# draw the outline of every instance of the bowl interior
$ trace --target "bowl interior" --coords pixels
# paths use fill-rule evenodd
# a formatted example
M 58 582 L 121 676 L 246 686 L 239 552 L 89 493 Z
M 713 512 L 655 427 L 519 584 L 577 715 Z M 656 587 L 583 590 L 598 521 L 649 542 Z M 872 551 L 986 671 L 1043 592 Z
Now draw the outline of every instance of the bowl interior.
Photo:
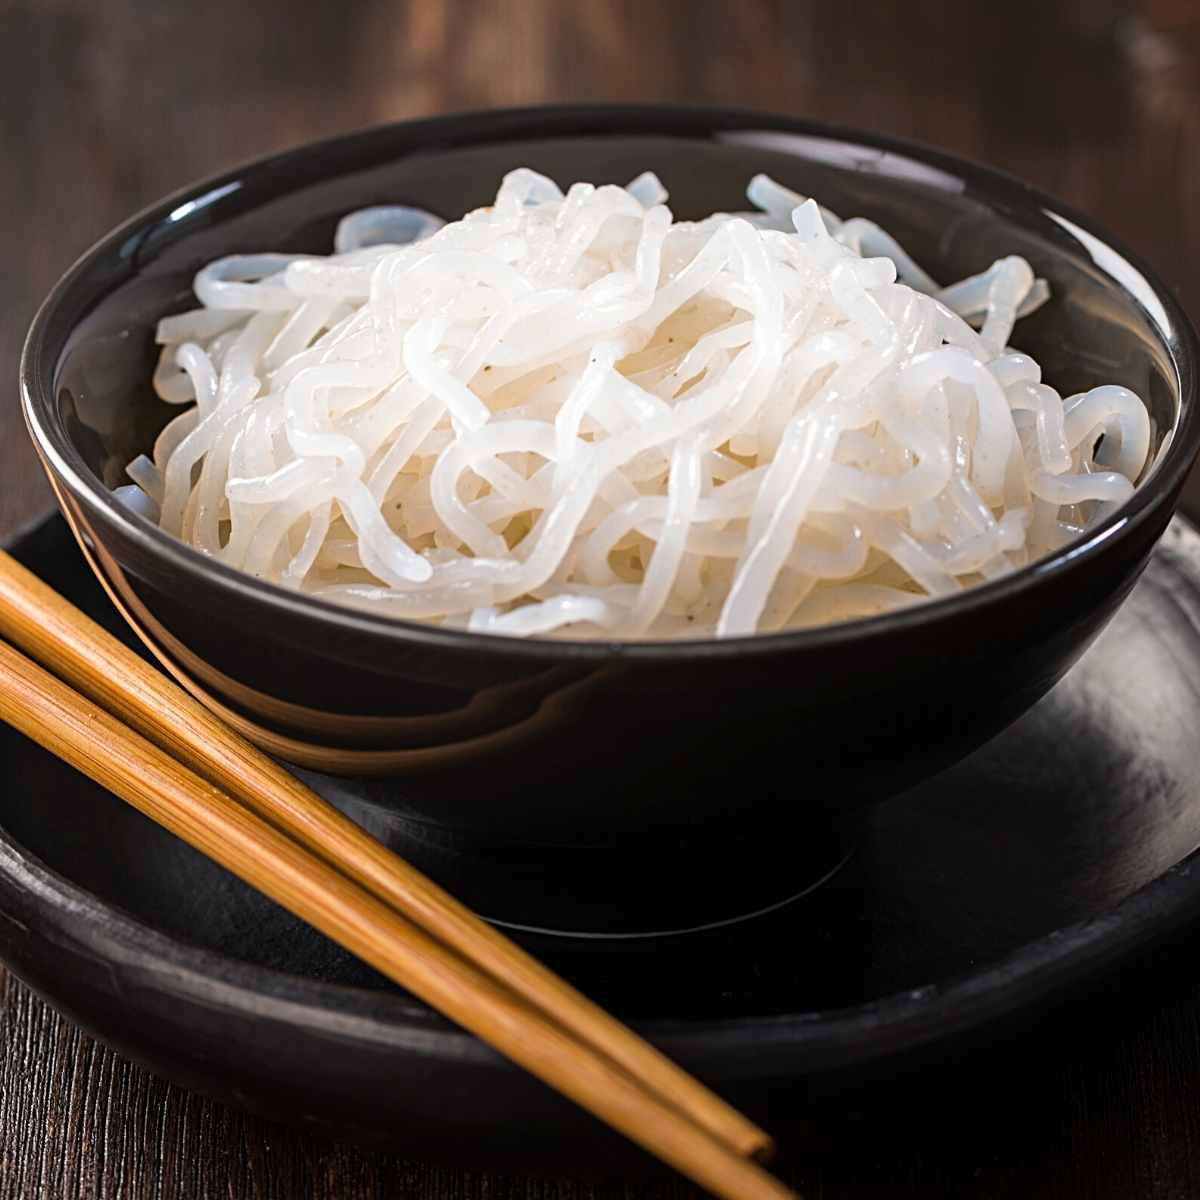
M 329 253 L 338 217 L 355 208 L 386 202 L 412 203 L 450 219 L 491 200 L 502 174 L 518 165 L 532 166 L 565 185 L 576 180 L 623 183 L 645 169 L 655 169 L 669 189 L 676 216 L 690 218 L 747 207 L 743 192 L 751 176 L 762 171 L 846 216 L 863 215 L 885 227 L 937 278 L 946 283 L 983 269 L 1001 255 L 1021 254 L 1052 284 L 1053 300 L 1017 327 L 1013 342 L 1041 362 L 1046 380 L 1066 394 L 1100 383 L 1120 383 L 1136 391 L 1149 406 L 1158 448 L 1180 420 L 1181 391 L 1172 318 L 1142 273 L 1111 245 L 1015 181 L 937 155 L 855 140 L 847 135 L 749 119 L 723 124 L 701 114 L 664 113 L 633 118 L 547 115 L 542 133 L 536 121 L 484 117 L 381 130 L 287 155 L 179 196 L 136 219 L 83 263 L 51 312 L 42 353 L 53 375 L 55 403 L 48 420 L 106 488 L 125 482 L 124 465 L 148 446 L 174 410 L 157 399 L 149 385 L 156 354 L 152 335 L 158 317 L 194 306 L 190 283 L 198 267 L 223 254 L 266 250 Z

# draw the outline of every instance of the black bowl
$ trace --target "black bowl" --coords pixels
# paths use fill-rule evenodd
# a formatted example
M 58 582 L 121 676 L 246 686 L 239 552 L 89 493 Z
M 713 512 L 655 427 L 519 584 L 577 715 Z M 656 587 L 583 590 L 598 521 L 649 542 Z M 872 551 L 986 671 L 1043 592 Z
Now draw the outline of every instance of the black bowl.
M 150 208 L 100 241 L 61 280 L 32 324 L 20 371 L 28 427 L 69 510 L 101 554 L 107 575 L 166 654 L 230 709 L 290 742 L 276 742 L 292 760 L 385 778 L 321 783 L 486 912 L 518 924 L 614 932 L 701 924 L 792 895 L 839 860 L 836 842 L 864 809 L 967 754 L 1026 710 L 1068 669 L 1124 600 L 1169 520 L 1198 445 L 1195 332 L 1166 288 L 1101 229 L 1019 181 L 932 150 L 782 117 L 716 110 L 604 107 L 493 112 L 406 123 L 301 147 L 188 189 Z M 1131 501 L 1069 548 L 1005 579 L 900 613 L 809 631 L 719 641 L 641 644 L 528 642 L 456 632 L 355 612 L 296 595 L 215 564 L 129 512 L 110 492 L 171 413 L 150 390 L 155 320 L 190 306 L 192 274 L 220 254 L 257 250 L 328 252 L 337 219 L 348 210 L 380 202 L 409 202 L 449 217 L 488 202 L 503 171 L 527 164 L 560 180 L 624 181 L 650 167 L 664 179 L 680 217 L 743 207 L 746 181 L 760 170 L 844 213 L 880 221 L 937 277 L 960 278 L 1009 253 L 1023 254 L 1052 285 L 1053 302 L 1019 325 L 1015 339 L 1065 392 L 1108 381 L 1132 387 L 1151 408 L 1158 461 Z

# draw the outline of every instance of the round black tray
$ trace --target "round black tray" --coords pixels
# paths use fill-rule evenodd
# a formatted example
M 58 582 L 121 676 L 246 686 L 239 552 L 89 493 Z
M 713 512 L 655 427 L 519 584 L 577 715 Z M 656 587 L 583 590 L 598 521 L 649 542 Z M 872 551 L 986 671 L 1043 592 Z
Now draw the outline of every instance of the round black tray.
M 723 930 L 670 938 L 588 942 L 523 936 L 536 953 L 779 1134 L 786 1150 L 809 1152 L 886 1134 L 1036 1067 L 1109 1016 L 1115 968 L 1145 961 L 1200 912 L 1200 744 L 1200 535 L 1177 519 L 1127 605 L 1070 675 L 1029 714 L 970 760 L 878 810 L 849 862 L 824 885 L 784 909 Z M 0 730 L 0 954 L 15 972 L 85 1027 L 161 1074 L 258 1112 L 337 1134 L 458 1160 L 525 1165 L 635 1164 L 639 1152 L 293 918 L 11 730 Z M 38 574 L 114 630 L 117 623 L 56 516 L 24 532 L 9 548 Z

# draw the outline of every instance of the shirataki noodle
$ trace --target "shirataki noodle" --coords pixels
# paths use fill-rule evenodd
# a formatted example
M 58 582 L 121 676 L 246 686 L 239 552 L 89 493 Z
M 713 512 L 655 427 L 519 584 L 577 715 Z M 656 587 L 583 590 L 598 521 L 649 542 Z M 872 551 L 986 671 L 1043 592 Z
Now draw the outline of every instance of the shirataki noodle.
M 1062 398 L 1030 357 L 1008 347 L 1015 320 L 1046 301 L 1050 291 L 1021 257 L 1002 258 L 981 274 L 941 288 L 878 226 L 860 217 L 846 221 L 761 175 L 747 189 L 758 212 L 674 222 L 660 181 L 648 172 L 625 187 L 576 183 L 564 194 L 552 181 L 523 168 L 506 175 L 493 204 L 450 224 L 412 208 L 371 208 L 342 220 L 331 257 L 264 253 L 224 258 L 202 269 L 193 286 L 202 307 L 159 322 L 162 355 L 153 383 L 163 401 L 186 407 L 128 469 L 125 501 L 201 552 L 276 584 L 380 613 L 503 635 L 626 638 L 723 637 L 812 625 L 893 610 L 1009 573 L 1065 544 L 1130 496 L 1151 450 L 1150 418 L 1137 395 L 1112 384 Z

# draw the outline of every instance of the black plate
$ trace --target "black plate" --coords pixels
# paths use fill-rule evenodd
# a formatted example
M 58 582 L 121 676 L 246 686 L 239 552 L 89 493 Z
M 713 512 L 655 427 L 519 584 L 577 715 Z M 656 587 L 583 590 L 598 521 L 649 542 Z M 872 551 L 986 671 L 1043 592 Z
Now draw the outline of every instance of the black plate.
M 1200 795 L 1195 784 L 1200 755 L 1200 534 L 1177 519 L 1129 602 L 1068 678 L 1010 730 L 961 765 L 876 812 L 852 860 L 818 891 L 779 912 L 719 932 L 645 941 L 580 942 L 526 938 L 549 962 L 774 1129 L 806 1149 L 882 1133 L 1026 1067 L 1099 1013 L 1113 970 L 1179 930 L 1200 910 Z M 612 1164 L 619 1141 L 600 1126 L 116 800 L 9 730 L 0 732 L 0 952 L 18 974 L 90 1030 L 166 1076 L 260 1112 L 416 1151 L 484 1162 Z M 56 516 L 25 532 L 12 547 L 19 558 L 111 628 L 117 625 Z

